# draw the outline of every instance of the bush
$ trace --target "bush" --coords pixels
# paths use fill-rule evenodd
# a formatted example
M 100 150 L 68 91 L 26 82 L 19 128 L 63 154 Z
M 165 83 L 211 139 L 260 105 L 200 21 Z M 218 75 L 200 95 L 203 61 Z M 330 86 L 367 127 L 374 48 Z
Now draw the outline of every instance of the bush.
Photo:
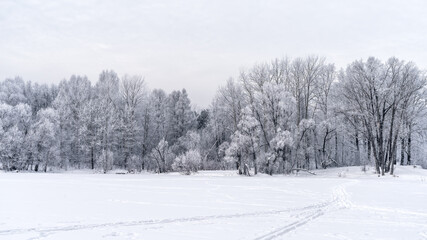
M 175 158 L 172 166 L 173 170 L 181 172 L 188 175 L 192 172 L 197 172 L 201 163 L 201 156 L 198 150 L 190 150 L 183 154 L 182 154 Z

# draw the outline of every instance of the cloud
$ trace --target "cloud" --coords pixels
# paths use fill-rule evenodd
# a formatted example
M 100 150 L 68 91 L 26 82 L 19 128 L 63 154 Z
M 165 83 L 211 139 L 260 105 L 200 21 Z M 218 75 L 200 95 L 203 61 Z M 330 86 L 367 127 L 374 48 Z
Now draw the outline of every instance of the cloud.
M 248 67 L 257 62 L 268 61 L 273 58 L 285 56 L 296 57 L 312 54 L 320 54 L 340 67 L 356 59 L 365 58 L 371 55 L 384 58 L 394 55 L 400 58 L 414 61 L 422 66 L 427 65 L 426 40 L 427 22 L 423 10 L 427 8 L 425 1 L 345 1 L 339 0 L 325 1 L 227 1 L 223 0 L 213 1 L 131 1 L 100 1 L 96 0 L 78 1 L 65 0 L 59 1 L 22 1 L 2 0 L 0 6 L 0 78 L 4 78 L 19 75 L 25 79 L 46 82 L 57 82 L 74 74 L 86 74 L 94 83 L 102 69 L 113 69 L 120 74 L 143 74 L 151 88 L 163 88 L 167 90 L 186 88 L 195 104 L 207 107 L 218 86 L 231 76 L 236 77 L 241 67 Z

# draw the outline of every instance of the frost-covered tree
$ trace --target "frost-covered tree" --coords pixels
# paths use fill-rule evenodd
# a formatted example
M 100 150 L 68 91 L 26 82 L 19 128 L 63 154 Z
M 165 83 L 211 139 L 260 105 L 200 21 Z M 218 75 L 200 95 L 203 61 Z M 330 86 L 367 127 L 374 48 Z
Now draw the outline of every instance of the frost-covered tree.
M 172 145 L 182 136 L 189 130 L 195 127 L 196 123 L 196 117 L 194 113 L 191 109 L 191 103 L 188 97 L 187 93 L 185 89 L 181 91 L 174 91 L 168 95 L 168 111 L 166 116 L 167 120 L 168 127 L 167 138 L 168 142 Z
M 125 169 L 128 169 L 128 162 L 130 159 L 130 157 L 136 153 L 137 142 L 140 138 L 140 129 L 138 123 L 137 115 L 138 115 L 137 111 L 141 105 L 144 94 L 144 79 L 140 76 L 131 76 L 125 75 L 122 79 L 120 91 L 122 106 L 121 115 L 122 119 L 121 124 L 121 141 L 123 157 L 123 165 Z
M 357 116 L 355 117 L 346 117 L 350 122 L 353 118 L 359 120 L 364 129 L 364 133 L 372 148 L 377 173 L 383 175 L 389 171 L 393 172 L 393 168 L 397 153 L 397 142 L 399 138 L 399 133 L 407 111 L 413 103 L 413 99 L 418 99 L 422 90 L 426 84 L 424 75 L 416 66 L 411 63 L 406 63 L 395 58 L 390 58 L 387 62 L 383 63 L 377 59 L 370 57 L 366 62 L 361 60 L 353 63 L 349 65 L 345 72 L 341 74 L 340 81 L 342 84 L 342 97 L 346 100 L 345 113 L 349 116 Z M 356 121 L 352 121 L 352 125 L 356 125 Z
M 168 99 L 167 95 L 164 91 L 159 89 L 152 90 L 150 97 L 150 104 L 152 107 L 152 126 L 154 133 L 153 138 L 154 142 L 158 143 L 161 139 L 166 138 L 168 130 L 168 123 L 167 119 L 168 115 Z
M 65 169 L 70 164 L 75 167 L 82 167 L 83 160 L 86 156 L 84 153 L 84 135 L 81 130 L 84 123 L 82 120 L 82 113 L 84 106 L 91 98 L 91 84 L 87 77 L 77 76 L 73 75 L 69 80 L 63 80 L 59 86 L 59 92 L 57 98 L 55 99 L 54 106 L 57 111 L 59 116 L 60 132 L 60 154 L 62 161 L 62 165 Z
M 219 167 L 226 167 L 229 161 L 225 161 L 225 151 L 228 147 L 232 134 L 236 132 L 242 115 L 242 110 L 245 105 L 245 101 L 242 87 L 239 82 L 234 81 L 233 79 L 229 79 L 226 84 L 226 85 L 219 88 L 211 104 L 211 111 L 208 124 L 204 136 L 210 146 L 208 150 L 209 151 L 209 155 L 212 159 L 212 165 Z
M 49 108 L 45 108 L 47 109 L 40 110 L 37 115 L 37 120 L 33 126 L 30 136 L 34 161 L 30 164 L 34 166 L 34 171 L 38 171 L 41 164 L 44 172 L 46 172 L 49 166 L 57 166 L 59 162 L 59 144 L 60 144 L 58 136 L 59 136 L 59 116 L 55 109 Z
M 57 86 L 25 82 L 18 77 L 0 82 L 0 156 L 3 170 L 46 170 L 51 167 L 103 168 L 104 172 L 116 167 L 131 170 L 144 170 L 160 172 L 183 169 L 187 159 L 197 159 L 197 169 L 228 169 L 235 168 L 242 174 L 263 172 L 269 174 L 288 173 L 296 169 L 324 168 L 338 166 L 374 164 L 378 173 L 393 172 L 396 163 L 405 164 L 422 163 L 426 124 L 427 104 L 425 91 L 426 75 L 413 64 L 390 58 L 385 63 L 373 58 L 353 62 L 344 70 L 336 71 L 334 64 L 328 64 L 322 57 L 310 56 L 305 58 L 288 59 L 276 59 L 270 62 L 258 64 L 241 72 L 236 81 L 230 78 L 223 87 L 219 88 L 209 108 L 200 111 L 192 109 L 190 99 L 185 89 L 168 93 L 160 89 L 146 93 L 142 77 L 125 75 L 121 81 L 114 71 L 103 71 L 94 87 L 86 77 L 73 76 L 68 80 L 64 80 Z
M 96 131 L 96 143 L 99 150 L 95 156 L 104 171 L 110 170 L 114 161 L 114 156 L 113 152 L 117 146 L 117 130 L 120 124 L 119 111 L 119 101 L 120 97 L 118 92 L 119 86 L 119 79 L 117 75 L 114 71 L 105 71 L 107 70 L 101 72 L 97 83 L 94 88 L 94 105 L 95 119 L 94 119 Z
M 25 86 L 25 95 L 27 99 L 27 103 L 31 106 L 32 111 L 32 115 L 35 117 L 36 116 L 38 111 L 45 108 L 51 107 L 53 102 L 55 99 L 58 93 L 58 89 L 56 85 L 51 85 L 50 87 L 46 84 L 40 84 L 36 83 L 32 84 L 29 80 Z
M 97 104 L 96 99 L 93 97 L 83 104 L 82 109 L 80 113 L 80 117 L 82 124 L 80 125 L 79 132 L 81 136 L 81 140 L 82 144 L 81 147 L 83 155 L 88 157 L 84 158 L 88 160 L 88 165 L 91 169 L 95 169 L 96 165 L 96 160 L 99 149 L 100 143 L 100 139 L 97 135 L 100 127 L 99 122 L 96 121 L 99 116 L 99 109 L 97 108 Z
M 27 103 L 28 100 L 25 93 L 25 83 L 22 78 L 18 77 L 14 77 L 16 78 L 10 78 L 6 79 L 2 82 L 0 82 L 0 101 L 9 105 L 14 106 L 20 103 Z
M 317 169 L 320 165 L 323 169 L 334 164 L 337 165 L 337 161 L 333 157 L 333 150 L 336 151 L 333 147 L 333 137 L 337 132 L 337 126 L 340 122 L 335 110 L 338 104 L 333 100 L 337 100 L 334 96 L 336 87 L 333 83 L 336 78 L 335 66 L 331 64 L 326 65 L 322 74 L 318 82 L 315 100 L 317 109 L 314 113 L 314 118 L 317 124 L 314 130 L 314 135 L 316 147 L 316 157 L 315 166 Z
M 102 149 L 98 157 L 97 161 L 100 166 L 101 164 L 102 169 L 104 173 L 107 173 L 108 171 L 113 169 L 113 166 L 114 156 L 112 151 Z
M 24 138 L 23 133 L 19 130 L 17 126 L 13 126 L 6 131 L 2 131 L 0 153 L 3 169 L 7 170 L 11 170 L 22 169 L 22 161 L 23 153 L 21 148 L 24 142 Z
M 231 142 L 229 148 L 226 152 L 226 156 L 229 160 L 234 159 L 236 166 L 238 170 L 239 174 L 249 175 L 249 171 L 250 159 L 254 168 L 255 174 L 257 174 L 258 168 L 257 158 L 257 154 L 259 150 L 259 127 L 256 119 L 253 117 L 252 112 L 248 106 L 243 111 L 241 120 L 238 125 L 238 130 L 233 134 L 231 138 Z
M 154 125 L 153 121 L 154 109 L 150 100 L 151 94 L 144 94 L 141 105 L 138 110 L 140 116 L 138 121 L 138 125 L 140 130 L 140 141 L 137 143 L 139 151 L 138 154 L 138 163 L 134 166 L 141 171 L 146 168 L 147 159 L 149 152 L 156 143 L 153 143 L 156 133 L 154 130 Z
M 178 139 L 178 143 L 177 144 L 180 149 L 179 152 L 184 152 L 189 150 L 196 149 L 200 148 L 200 144 L 201 138 L 199 134 L 195 131 L 188 131 L 186 134 Z
M 31 153 L 28 144 L 30 143 L 28 138 L 31 121 L 31 111 L 29 105 L 20 103 L 14 106 L 12 106 L 4 103 L 0 105 L 1 132 L 2 136 L 0 140 L 2 147 L 0 148 L 2 165 L 5 170 L 18 170 L 25 169 L 28 165 L 28 160 L 32 157 L 27 153 Z
M 169 146 L 168 142 L 163 139 L 158 143 L 158 145 L 152 149 L 151 154 L 151 159 L 155 160 L 156 168 L 156 172 L 159 173 L 163 173 L 169 171 L 171 168 L 172 162 L 174 158 L 174 155 L 171 150 Z
M 225 157 L 224 159 L 229 162 L 234 163 L 237 169 L 239 174 L 248 175 L 250 175 L 249 168 L 249 160 L 244 154 L 244 150 L 247 149 L 247 146 L 249 142 L 247 136 L 242 135 L 239 131 L 236 131 L 231 137 L 231 141 L 228 147 L 225 151 Z M 245 149 L 242 148 L 245 147 Z

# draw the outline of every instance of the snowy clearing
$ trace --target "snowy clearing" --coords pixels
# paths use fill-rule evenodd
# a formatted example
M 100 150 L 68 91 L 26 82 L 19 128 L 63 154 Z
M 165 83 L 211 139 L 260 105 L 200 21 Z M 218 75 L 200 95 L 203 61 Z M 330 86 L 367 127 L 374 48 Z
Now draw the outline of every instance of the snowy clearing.
M 410 167 L 398 167 L 396 171 L 397 177 L 387 176 L 379 178 L 370 171 L 365 174 L 357 167 L 316 170 L 316 176 L 304 173 L 294 176 L 271 176 L 241 177 L 230 171 L 203 172 L 190 176 L 175 174 L 135 174 L 119 175 L 115 174 L 65 173 L 52 174 L 28 173 L 0 173 L 0 188 L 2 192 L 0 199 L 0 239 L 208 239 L 427 239 L 427 170 Z

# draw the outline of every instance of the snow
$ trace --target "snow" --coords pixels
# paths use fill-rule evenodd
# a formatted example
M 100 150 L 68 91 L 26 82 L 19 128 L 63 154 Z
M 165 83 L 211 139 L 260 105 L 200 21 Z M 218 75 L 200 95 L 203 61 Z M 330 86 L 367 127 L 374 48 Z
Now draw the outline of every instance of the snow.
M 340 168 L 315 171 L 315 176 L 303 172 L 290 176 L 269 176 L 241 177 L 230 171 L 206 171 L 188 176 L 177 174 L 94 174 L 89 172 L 57 173 L 0 173 L 0 239 L 208 239 L 427 239 L 427 171 L 419 168 L 397 166 L 396 176 L 378 177 L 369 170 L 365 173 L 358 167 Z

